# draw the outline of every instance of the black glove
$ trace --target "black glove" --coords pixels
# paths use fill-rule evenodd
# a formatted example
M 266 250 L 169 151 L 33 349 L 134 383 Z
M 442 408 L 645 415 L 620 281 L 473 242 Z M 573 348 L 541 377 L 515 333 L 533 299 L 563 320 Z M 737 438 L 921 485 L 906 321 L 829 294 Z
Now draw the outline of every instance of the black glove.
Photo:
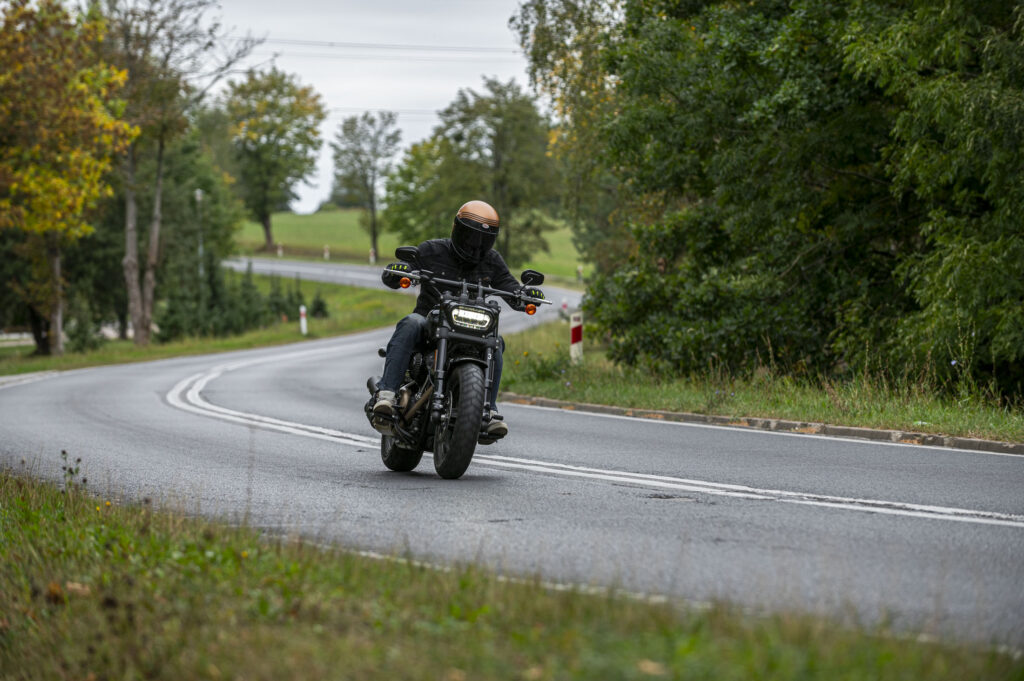
M 399 262 L 387 265 L 381 276 L 384 284 L 390 288 L 395 289 L 400 288 L 400 279 L 412 270 L 408 264 Z
M 546 299 L 543 291 L 538 288 L 531 288 L 525 287 L 520 290 L 520 295 L 536 299 L 544 300 Z

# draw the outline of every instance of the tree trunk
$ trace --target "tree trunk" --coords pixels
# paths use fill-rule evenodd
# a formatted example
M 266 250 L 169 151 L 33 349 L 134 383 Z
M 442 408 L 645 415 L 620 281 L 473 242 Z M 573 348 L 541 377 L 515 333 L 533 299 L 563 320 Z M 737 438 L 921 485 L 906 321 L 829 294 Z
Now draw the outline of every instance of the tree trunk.
M 136 328 L 136 345 L 149 345 L 154 302 L 155 286 L 155 274 L 158 266 L 159 248 L 159 239 L 162 222 L 162 180 L 165 144 L 164 136 L 161 134 L 158 141 L 156 163 L 156 174 L 154 190 L 152 217 L 149 232 L 146 269 L 144 276 L 142 302 L 143 306 L 142 315 L 145 331 L 145 342 L 140 343 L 138 339 L 139 330 Z
M 136 147 L 134 143 L 129 146 L 124 165 L 125 187 L 125 254 L 122 262 L 128 300 L 128 311 L 134 332 L 134 340 L 137 345 L 144 345 L 146 342 L 140 342 L 140 331 L 143 327 L 143 313 L 142 298 L 140 286 L 138 252 L 137 219 L 138 211 L 135 190 L 135 157 Z
M 43 317 L 32 307 L 28 305 L 28 311 L 33 338 L 36 346 L 35 355 L 45 356 L 50 354 L 50 346 L 48 336 L 48 325 L 47 320 Z
M 59 356 L 64 354 L 63 333 L 63 292 L 61 268 L 61 260 L 59 234 L 50 234 L 47 251 L 53 282 L 53 299 L 51 303 L 49 344 L 51 355 Z
M 127 333 L 128 327 L 128 319 L 127 310 L 120 310 L 117 312 L 118 328 L 118 338 L 125 341 L 128 337 Z
M 268 253 L 273 250 L 274 246 L 271 229 L 271 216 L 269 212 L 261 216 L 261 223 L 264 231 L 265 239 L 265 249 Z

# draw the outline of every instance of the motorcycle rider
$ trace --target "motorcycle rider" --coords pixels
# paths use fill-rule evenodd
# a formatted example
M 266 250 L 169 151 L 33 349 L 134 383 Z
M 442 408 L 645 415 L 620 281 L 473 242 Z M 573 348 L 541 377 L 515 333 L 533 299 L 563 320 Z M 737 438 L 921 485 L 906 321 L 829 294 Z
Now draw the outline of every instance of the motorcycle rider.
M 484 201 L 472 200 L 462 205 L 455 214 L 450 238 L 428 240 L 418 246 L 418 257 L 421 267 L 445 279 L 463 279 L 473 283 L 480 281 L 487 286 L 530 297 L 544 299 L 541 289 L 524 287 L 514 278 L 500 254 L 492 248 L 498 236 L 500 223 L 496 210 Z M 439 295 L 429 287 L 423 287 L 419 293 L 414 311 L 399 321 L 386 349 L 385 365 L 373 409 L 374 414 L 390 416 L 394 413 L 397 393 L 405 376 L 405 372 L 415 348 L 425 337 L 427 326 L 426 315 L 439 300 Z M 496 403 L 502 368 L 503 339 L 499 339 L 500 347 L 495 356 L 494 374 L 488 398 L 490 417 L 482 431 L 490 438 L 498 439 L 508 434 L 508 426 L 497 412 Z M 387 266 L 382 276 L 383 283 L 392 288 L 398 288 L 400 279 L 410 268 L 406 263 L 394 263 Z

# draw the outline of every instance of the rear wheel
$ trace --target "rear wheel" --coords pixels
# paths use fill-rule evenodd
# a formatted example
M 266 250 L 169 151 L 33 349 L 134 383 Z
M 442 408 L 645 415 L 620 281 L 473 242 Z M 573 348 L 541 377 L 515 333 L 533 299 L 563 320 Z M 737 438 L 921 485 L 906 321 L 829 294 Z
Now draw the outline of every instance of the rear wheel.
M 446 479 L 456 479 L 462 476 L 470 464 L 480 432 L 484 400 L 484 373 L 480 366 L 467 362 L 457 366 L 452 373 L 447 388 L 447 421 L 435 432 L 434 463 L 437 474 Z
M 406 472 L 414 470 L 420 462 L 424 450 L 420 448 L 411 449 L 402 444 L 398 439 L 388 435 L 383 435 L 381 439 L 381 457 L 384 464 L 389 470 L 400 472 Z

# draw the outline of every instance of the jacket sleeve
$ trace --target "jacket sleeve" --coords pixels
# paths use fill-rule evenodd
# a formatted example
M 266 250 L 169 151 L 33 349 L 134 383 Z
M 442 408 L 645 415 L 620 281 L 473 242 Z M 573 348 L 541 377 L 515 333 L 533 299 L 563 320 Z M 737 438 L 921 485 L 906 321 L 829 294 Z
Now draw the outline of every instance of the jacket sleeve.
M 523 287 L 517 279 L 512 275 L 502 257 L 496 251 L 492 251 L 494 260 L 491 265 L 492 269 L 492 277 L 491 286 L 495 288 L 517 294 L 519 294 Z M 506 301 L 513 310 L 522 311 L 525 307 L 521 304 L 517 304 L 512 301 Z

